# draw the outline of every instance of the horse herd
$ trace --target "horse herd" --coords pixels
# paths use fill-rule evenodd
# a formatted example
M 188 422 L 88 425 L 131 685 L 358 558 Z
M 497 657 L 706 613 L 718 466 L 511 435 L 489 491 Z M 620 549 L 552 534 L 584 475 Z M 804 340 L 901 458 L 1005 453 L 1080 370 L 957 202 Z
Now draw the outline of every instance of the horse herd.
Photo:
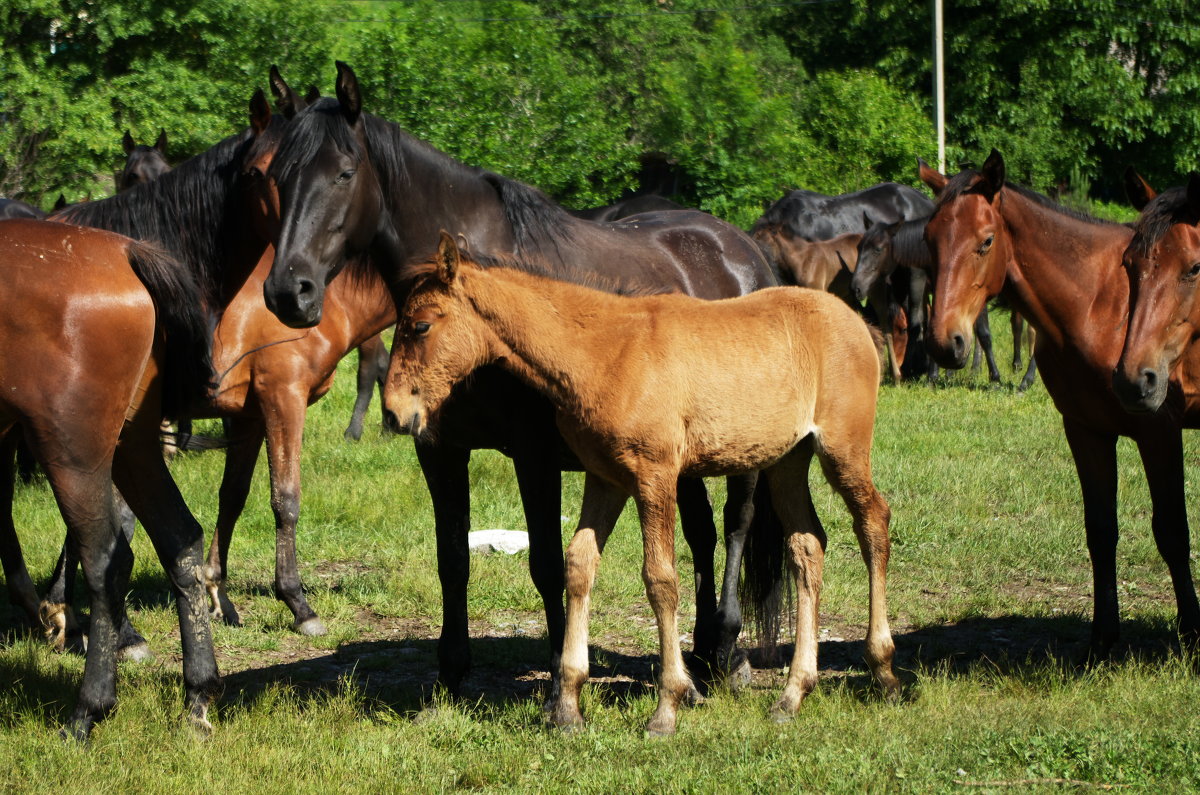
M 848 506 L 871 581 L 866 660 L 885 694 L 899 691 L 885 601 L 890 509 L 872 481 L 870 455 L 884 341 L 892 375 L 933 372 L 922 352 L 944 367 L 963 367 L 986 328 L 986 303 L 999 296 L 1037 332 L 1037 363 L 1063 422 L 1080 479 L 1096 595 L 1089 655 L 1107 654 L 1116 640 L 1116 437 L 1135 439 L 1151 488 L 1154 536 L 1172 577 L 1183 639 L 1200 642 L 1200 606 L 1190 574 L 1181 433 L 1200 416 L 1200 346 L 1194 345 L 1200 265 L 1200 176 L 1159 196 L 1131 171 L 1126 181 L 1141 216 L 1132 226 L 1097 221 L 1007 181 L 1001 155 L 949 178 L 920 162 L 919 176 L 936 198 L 891 185 L 837 198 L 796 190 L 768 210 L 750 234 L 699 211 L 642 206 L 618 221 L 578 218 L 529 186 L 455 160 L 364 109 L 354 71 L 339 62 L 335 97 L 300 96 L 271 68 L 276 115 L 260 90 L 250 99 L 249 128 L 169 170 L 163 134 L 154 148 L 124 141 L 134 184 L 110 198 L 62 208 L 49 217 L 0 220 L 0 500 L 0 559 L 12 604 L 62 645 L 78 633 L 69 610 L 75 560 L 81 565 L 92 605 L 83 684 L 65 732 L 82 740 L 116 704 L 116 660 L 145 650 L 123 604 L 133 559 L 121 501 L 141 520 L 168 575 L 180 619 L 187 718 L 207 732 L 209 706 L 220 690 L 210 621 L 240 622 L 226 589 L 229 542 L 260 450 L 266 443 L 276 526 L 276 594 L 292 611 L 297 632 L 322 635 L 325 626 L 304 597 L 295 551 L 301 438 L 307 406 L 328 392 L 337 362 L 360 345 L 360 388 L 383 384 L 385 426 L 410 434 L 433 501 L 443 608 L 437 683 L 453 693 L 471 666 L 467 629 L 469 458 L 473 449 L 497 449 L 512 458 L 530 537 L 530 572 L 545 608 L 551 677 L 545 717 L 564 730 L 581 726 L 578 696 L 587 676 L 587 615 L 597 562 L 621 507 L 633 496 L 644 533 L 643 578 L 661 635 L 660 703 L 647 728 L 654 735 L 674 732 L 678 706 L 698 697 L 679 647 L 674 540 L 675 507 L 696 568 L 695 667 L 708 677 L 745 678 L 749 663 L 737 647 L 744 607 L 766 627 L 778 626 L 783 577 L 794 582 L 796 645 L 787 684 L 771 713 L 788 718 L 817 683 L 817 620 L 825 537 L 806 485 L 812 457 Z M 226 418 L 228 446 L 214 537 L 204 561 L 203 533 L 174 485 L 159 446 L 163 419 Z M 26 443 L 46 474 L 68 530 L 48 597 L 39 598 L 23 561 L 12 512 L 15 447 Z M 564 557 L 559 520 L 563 469 L 586 471 L 581 520 Z M 726 476 L 725 563 L 718 594 L 714 568 L 717 531 L 702 478 Z M 397 326 L 387 378 L 382 381 L 380 331 Z M 873 309 L 885 341 L 847 306 L 864 298 Z M 731 398 L 748 388 L 761 397 L 750 406 Z M 789 281 L 833 290 L 797 290 Z

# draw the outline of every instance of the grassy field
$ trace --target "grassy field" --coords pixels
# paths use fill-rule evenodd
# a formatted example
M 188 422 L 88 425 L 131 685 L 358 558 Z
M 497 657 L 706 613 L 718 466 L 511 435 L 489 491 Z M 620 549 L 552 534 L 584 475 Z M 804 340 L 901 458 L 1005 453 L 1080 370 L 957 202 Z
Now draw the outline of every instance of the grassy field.
M 1081 672 L 1070 663 L 1089 632 L 1091 589 L 1078 487 L 1057 414 L 1040 383 L 1026 396 L 1013 392 L 1014 377 L 995 390 L 966 374 L 935 388 L 917 385 L 882 388 L 874 455 L 877 483 L 893 507 L 890 609 L 905 697 L 886 704 L 871 687 L 861 657 L 866 621 L 866 575 L 843 507 L 822 482 L 814 490 L 830 537 L 822 605 L 821 684 L 793 722 L 777 726 L 766 715 L 786 672 L 762 660 L 751 687 L 737 695 L 717 689 L 704 706 L 682 713 L 676 738 L 647 742 L 640 731 L 655 703 L 651 682 L 656 633 L 640 580 L 640 536 L 628 510 L 605 553 L 593 601 L 593 682 L 584 692 L 589 731 L 569 737 L 542 728 L 540 708 L 545 651 L 539 602 L 522 555 L 474 557 L 470 597 L 475 666 L 464 700 L 419 713 L 435 674 L 434 644 L 440 612 L 430 503 L 409 440 L 382 437 L 375 405 L 362 443 L 343 442 L 354 386 L 348 361 L 333 394 L 311 410 L 304 457 L 305 487 L 299 542 L 303 578 L 331 634 L 311 640 L 291 633 L 289 612 L 272 597 L 273 532 L 264 459 L 231 551 L 231 589 L 246 625 L 216 628 L 217 654 L 227 683 L 210 739 L 198 739 L 183 728 L 178 633 L 161 571 L 144 537 L 137 538 L 131 614 L 158 656 L 149 664 L 121 663 L 119 708 L 84 749 L 58 740 L 57 729 L 72 708 L 83 660 L 50 652 L 37 639 L 11 632 L 0 646 L 0 791 L 438 791 L 454 789 L 626 792 L 701 791 L 994 791 L 1110 787 L 1159 792 L 1200 790 L 1200 689 L 1194 660 L 1180 655 L 1171 629 L 1174 607 L 1166 572 L 1151 540 L 1149 496 L 1131 443 L 1120 444 L 1122 530 L 1119 564 L 1124 640 L 1115 661 Z M 473 458 L 474 527 L 523 527 L 510 465 L 496 453 Z M 61 540 L 61 523 L 44 483 L 19 489 L 15 511 L 32 572 L 47 577 Z M 215 522 L 221 453 L 185 455 L 172 466 L 184 494 L 206 529 Z M 579 508 L 581 477 L 566 477 L 564 539 Z M 1189 494 L 1200 494 L 1197 439 L 1187 439 Z M 679 542 L 682 591 L 691 590 L 689 551 Z M 681 627 L 690 633 L 694 606 L 685 597 Z M 13 625 L 13 613 L 1 605 L 0 628 Z

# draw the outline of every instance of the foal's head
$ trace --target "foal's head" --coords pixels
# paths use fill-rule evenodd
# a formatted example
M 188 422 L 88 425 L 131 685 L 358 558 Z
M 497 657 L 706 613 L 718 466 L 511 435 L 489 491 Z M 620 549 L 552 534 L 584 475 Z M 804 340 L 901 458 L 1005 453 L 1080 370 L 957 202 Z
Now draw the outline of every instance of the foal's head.
M 1200 174 L 1193 172 L 1186 186 L 1170 189 L 1157 196 L 1136 173 L 1127 174 L 1127 186 L 1135 207 L 1141 211 L 1133 237 L 1122 257 L 1130 287 L 1129 325 L 1121 357 L 1113 376 L 1114 390 L 1126 409 L 1132 411 L 1153 411 L 1160 407 L 1166 396 L 1170 374 L 1188 347 L 1200 334 L 1200 305 L 1195 298 L 1200 285 Z
M 857 247 L 858 257 L 851 284 L 855 297 L 861 301 L 865 299 L 877 282 L 888 277 L 897 265 L 893 252 L 894 235 L 904 221 L 898 221 L 891 224 L 874 222 L 864 213 L 865 231 Z
M 384 410 L 387 423 L 394 431 L 418 436 L 429 430 L 437 411 L 450 395 L 452 388 L 480 366 L 496 360 L 502 355 L 498 339 L 476 313 L 464 290 L 463 257 L 453 238 L 442 230 L 437 253 L 432 261 L 410 267 L 404 277 L 411 287 L 399 313 L 384 394 Z
M 994 149 L 980 170 L 966 169 L 950 179 L 921 162 L 919 175 L 937 197 L 934 211 L 925 228 L 925 239 L 931 252 L 934 277 L 934 299 L 927 346 L 934 359 L 943 366 L 956 369 L 964 366 L 973 346 L 973 325 L 988 299 L 997 295 L 1003 286 L 1013 246 L 1000 210 L 1001 194 L 1005 184 L 1005 166 L 1002 156 Z

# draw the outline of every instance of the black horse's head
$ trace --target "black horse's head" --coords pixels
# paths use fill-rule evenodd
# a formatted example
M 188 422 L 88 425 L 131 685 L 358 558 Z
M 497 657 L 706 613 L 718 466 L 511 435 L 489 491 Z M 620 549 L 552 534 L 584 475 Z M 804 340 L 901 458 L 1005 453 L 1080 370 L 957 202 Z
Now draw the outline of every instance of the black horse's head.
M 315 326 L 321 319 L 325 287 L 350 260 L 363 256 L 386 221 L 382 191 L 369 157 L 358 83 L 352 69 L 338 61 L 337 99 L 319 99 L 293 118 L 268 172 L 278 194 L 280 225 L 273 268 L 263 287 L 266 304 L 283 323 L 296 328 Z
M 125 132 L 122 143 L 126 156 L 126 162 L 117 179 L 117 190 L 122 191 L 143 183 L 152 181 L 172 169 L 166 158 L 167 140 L 165 129 L 161 129 L 154 146 L 137 144 L 129 131 Z

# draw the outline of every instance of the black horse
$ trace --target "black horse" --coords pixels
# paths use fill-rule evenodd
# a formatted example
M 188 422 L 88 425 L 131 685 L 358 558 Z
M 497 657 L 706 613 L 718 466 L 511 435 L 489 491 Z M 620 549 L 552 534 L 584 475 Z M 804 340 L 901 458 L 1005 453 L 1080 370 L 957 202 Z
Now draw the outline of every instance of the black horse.
M 343 267 L 375 267 L 390 283 L 408 259 L 435 251 L 440 229 L 460 237 L 471 250 L 490 256 L 519 255 L 551 271 L 588 270 L 608 284 L 635 284 L 683 290 L 708 299 L 735 296 L 778 282 L 753 241 L 735 227 L 697 210 L 644 214 L 634 223 L 597 224 L 575 218 L 535 189 L 499 175 L 462 164 L 385 120 L 365 114 L 353 70 L 338 62 L 337 98 L 317 101 L 292 121 L 268 174 L 278 188 L 281 224 L 274 268 L 263 288 L 267 304 L 284 323 L 302 329 L 320 320 L 325 286 Z M 469 486 L 467 465 L 472 449 L 498 449 L 513 459 L 530 535 L 530 573 L 545 605 L 555 689 L 564 629 L 560 470 L 577 467 L 556 429 L 552 404 L 501 370 L 484 368 L 458 389 L 443 410 L 437 440 L 416 442 L 416 451 L 434 503 L 439 573 L 443 590 L 443 623 L 439 649 L 439 683 L 454 692 L 469 668 L 466 593 L 468 577 Z M 768 509 L 755 510 L 755 476 L 731 479 L 725 508 L 727 557 L 720 607 L 716 603 L 713 570 L 716 530 L 702 480 L 681 480 L 679 495 L 680 519 L 695 560 L 697 599 L 695 650 L 703 661 L 727 669 L 743 662 L 733 656 L 741 621 L 736 582 L 749 523 L 774 518 Z
M 896 183 L 886 182 L 855 192 L 832 196 L 804 189 L 790 191 L 765 210 L 751 231 L 765 225 L 786 226 L 794 235 L 812 240 L 826 240 L 845 233 L 862 231 L 863 214 L 867 212 L 874 220 L 888 223 L 929 215 L 933 209 L 932 201 L 914 188 Z
M 668 210 L 681 210 L 686 208 L 667 198 L 656 194 L 645 194 L 627 198 L 615 203 L 598 207 L 567 211 L 575 217 L 596 222 L 611 222 L 644 213 Z
M 167 139 L 165 129 L 161 129 L 158 137 L 153 145 L 137 144 L 128 130 L 124 133 L 122 144 L 126 157 L 125 165 L 117 175 L 116 183 L 118 191 L 124 191 L 138 184 L 153 181 L 172 169 L 166 157 Z
M 20 200 L 5 198 L 0 198 L 0 220 L 23 218 L 36 219 L 42 219 L 46 217 L 46 213 L 34 206 Z

